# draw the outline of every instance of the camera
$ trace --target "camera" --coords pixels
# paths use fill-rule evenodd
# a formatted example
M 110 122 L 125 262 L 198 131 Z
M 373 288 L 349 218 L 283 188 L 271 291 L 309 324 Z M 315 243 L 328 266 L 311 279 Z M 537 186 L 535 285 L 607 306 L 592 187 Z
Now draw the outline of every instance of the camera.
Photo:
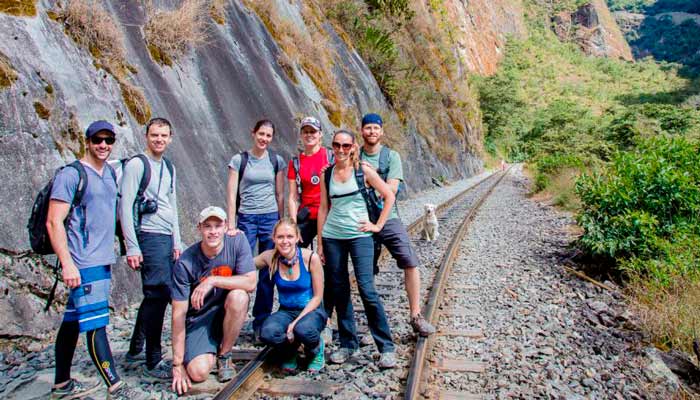
M 153 199 L 145 199 L 139 203 L 139 208 L 138 210 L 140 215 L 151 214 L 156 213 L 158 209 L 158 205 L 157 200 Z

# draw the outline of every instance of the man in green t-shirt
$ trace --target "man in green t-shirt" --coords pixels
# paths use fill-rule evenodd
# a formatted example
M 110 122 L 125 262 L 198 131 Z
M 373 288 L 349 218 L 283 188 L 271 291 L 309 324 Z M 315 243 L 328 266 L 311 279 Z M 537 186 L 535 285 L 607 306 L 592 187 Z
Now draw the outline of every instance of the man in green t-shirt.
M 419 261 L 411 245 L 410 239 L 405 227 L 398 216 L 395 204 L 391 211 L 389 218 L 381 231 L 375 234 L 375 240 L 386 247 L 397 262 L 397 266 L 404 271 L 405 284 L 410 310 L 410 321 L 414 331 L 425 337 L 435 332 L 435 328 L 420 314 L 420 274 L 418 268 Z M 388 184 L 394 193 L 398 192 L 399 186 L 403 179 L 403 173 L 400 156 L 396 151 L 390 150 L 381 144 L 381 139 L 383 135 L 383 122 L 379 114 L 367 114 L 363 117 L 361 131 L 364 143 L 361 152 L 361 159 L 378 169 L 378 173 Z M 388 171 L 379 171 L 380 158 L 385 157 L 388 150 Z M 379 255 L 375 253 L 375 264 Z

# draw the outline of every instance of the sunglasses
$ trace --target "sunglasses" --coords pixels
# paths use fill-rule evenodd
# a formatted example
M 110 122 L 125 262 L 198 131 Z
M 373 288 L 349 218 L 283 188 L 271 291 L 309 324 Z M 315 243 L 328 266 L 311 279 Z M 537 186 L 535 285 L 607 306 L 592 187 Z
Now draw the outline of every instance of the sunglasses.
M 350 150 L 353 146 L 353 144 L 351 143 L 344 143 L 332 142 L 332 145 L 333 149 L 338 150 L 342 148 L 344 150 Z
M 92 144 L 96 145 L 100 144 L 104 141 L 108 145 L 113 145 L 116 141 L 115 137 L 110 136 L 106 137 L 91 136 L 89 139 Z

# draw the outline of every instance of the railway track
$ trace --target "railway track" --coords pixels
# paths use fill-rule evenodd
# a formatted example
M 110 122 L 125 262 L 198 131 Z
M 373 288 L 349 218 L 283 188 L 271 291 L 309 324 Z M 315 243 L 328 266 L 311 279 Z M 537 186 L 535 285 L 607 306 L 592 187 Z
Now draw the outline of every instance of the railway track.
M 387 372 L 379 372 L 371 361 L 373 345 L 362 348 L 355 357 L 360 359 L 338 366 L 328 365 L 320 374 L 312 375 L 302 372 L 295 376 L 277 377 L 274 369 L 267 361 L 272 349 L 267 347 L 256 353 L 246 352 L 238 359 L 251 359 L 242 368 L 234 379 L 215 394 L 215 400 L 286 396 L 330 397 L 336 394 L 349 398 L 364 394 L 369 396 L 391 394 L 413 399 L 429 392 L 425 388 L 426 372 L 432 365 L 426 360 L 436 335 L 416 340 L 408 324 L 408 309 L 401 271 L 383 254 L 380 260 L 380 272 L 375 279 L 375 285 L 382 298 L 397 347 L 404 350 L 397 351 L 398 361 L 397 368 Z M 440 315 L 439 309 L 455 255 L 472 219 L 479 207 L 507 172 L 492 174 L 438 206 L 437 210 L 441 234 L 440 240 L 428 244 L 418 238 L 418 232 L 422 225 L 422 216 L 407 227 L 421 264 L 422 285 L 421 296 L 426 300 L 423 310 L 424 316 L 436 326 Z M 358 334 L 367 333 L 366 321 L 359 297 L 355 289 L 352 296 L 358 322 Z M 386 386 L 376 380 L 357 379 L 357 370 L 368 376 L 374 373 L 388 375 L 388 380 L 393 382 Z M 398 381 L 406 379 L 406 385 L 401 385 Z M 332 351 L 328 345 L 326 352 Z M 458 333 L 468 335 L 469 332 Z

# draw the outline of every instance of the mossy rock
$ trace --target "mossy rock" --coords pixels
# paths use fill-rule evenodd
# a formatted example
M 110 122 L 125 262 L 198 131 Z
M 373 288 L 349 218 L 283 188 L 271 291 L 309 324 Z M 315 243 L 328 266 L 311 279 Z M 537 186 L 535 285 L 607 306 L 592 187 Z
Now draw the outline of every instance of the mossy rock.
M 144 125 L 151 117 L 151 109 L 142 91 L 127 81 L 120 81 L 120 86 L 124 102 L 129 111 L 139 124 Z
M 39 117 L 45 120 L 48 120 L 51 114 L 50 110 L 42 103 L 40 101 L 36 101 L 33 105 L 36 112 Z
M 0 53 L 0 88 L 5 88 L 11 86 L 17 78 L 17 74 L 12 67 L 9 61 L 4 55 Z
M 0 0 L 0 12 L 15 16 L 36 16 L 37 12 L 36 7 L 36 0 Z
M 148 49 L 151 56 L 154 61 L 160 65 L 171 66 L 174 64 L 170 56 L 167 55 L 163 50 L 156 46 L 152 44 L 148 44 Z

